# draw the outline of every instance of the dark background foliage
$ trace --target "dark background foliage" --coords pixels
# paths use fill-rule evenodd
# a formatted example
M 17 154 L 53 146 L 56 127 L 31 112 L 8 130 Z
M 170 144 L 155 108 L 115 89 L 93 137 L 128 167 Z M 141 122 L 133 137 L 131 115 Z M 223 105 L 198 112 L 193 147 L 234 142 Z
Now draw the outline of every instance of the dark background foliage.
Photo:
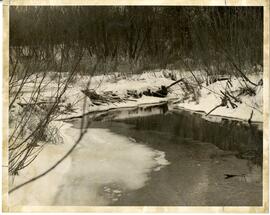
M 61 6 L 38 6 L 20 7 L 11 6 L 10 11 L 10 46 L 15 47 L 19 46 L 38 47 L 49 51 L 60 44 L 78 45 L 84 48 L 90 56 L 97 56 L 106 59 L 116 59 L 120 62 L 124 60 L 130 64 L 139 64 L 149 68 L 152 63 L 156 67 L 162 68 L 172 64 L 176 68 L 178 64 L 183 65 L 178 59 L 183 59 L 189 62 L 189 66 L 194 67 L 203 66 L 206 70 L 214 67 L 221 71 L 233 62 L 240 68 L 250 68 L 258 63 L 262 65 L 263 53 L 263 7 L 211 7 L 143 6 Z

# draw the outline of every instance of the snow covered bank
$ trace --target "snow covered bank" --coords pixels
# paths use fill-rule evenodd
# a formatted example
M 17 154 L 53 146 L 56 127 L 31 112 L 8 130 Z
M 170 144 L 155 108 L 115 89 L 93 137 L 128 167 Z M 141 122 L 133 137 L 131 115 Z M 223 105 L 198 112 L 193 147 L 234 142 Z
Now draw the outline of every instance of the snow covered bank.
M 230 85 L 227 80 L 217 81 L 213 83 L 207 84 L 202 73 L 198 71 L 193 72 L 201 83 L 201 88 L 198 88 L 196 81 L 191 73 L 175 70 L 158 70 L 156 71 L 150 71 L 126 77 L 118 74 L 110 75 L 102 75 L 90 77 L 78 75 L 67 89 L 62 99 L 62 109 L 65 109 L 68 104 L 74 110 L 66 114 L 61 115 L 60 118 L 76 117 L 88 112 L 103 111 L 110 109 L 138 106 L 144 104 L 150 104 L 163 102 L 172 99 L 178 99 L 177 107 L 188 110 L 205 112 L 205 114 L 209 113 L 212 109 L 221 103 L 222 92 L 226 90 L 241 101 L 235 109 L 230 106 L 224 107 L 219 107 L 209 114 L 215 116 L 223 116 L 248 121 L 252 113 L 251 121 L 256 122 L 263 122 L 263 86 L 261 85 L 254 88 L 256 95 L 239 95 L 241 90 L 246 86 L 242 78 L 230 77 Z M 108 92 L 112 92 L 120 97 L 127 96 L 127 90 L 136 90 L 140 92 L 148 89 L 157 90 L 161 85 L 168 86 L 180 78 L 184 78 L 192 86 L 196 89 L 198 95 L 196 100 L 190 98 L 193 96 L 187 94 L 184 83 L 181 82 L 171 87 L 167 97 L 163 98 L 148 96 L 143 96 L 140 98 L 136 98 L 118 103 L 108 103 L 97 106 L 92 103 L 81 91 L 89 84 L 89 88 L 95 90 L 99 95 Z M 47 79 L 42 94 L 44 98 L 53 96 L 57 87 L 57 83 L 53 80 Z M 25 86 L 23 100 L 27 102 L 27 97 L 33 89 L 34 85 L 30 83 Z M 262 79 L 262 73 L 248 75 L 248 78 L 256 84 Z
M 259 86 L 255 89 L 256 95 L 253 96 L 245 95 L 238 96 L 242 103 L 237 103 L 237 108 L 227 107 L 220 107 L 209 114 L 212 116 L 220 116 L 242 120 L 248 121 L 252 114 L 251 122 L 263 122 L 263 86 Z M 189 102 L 182 102 L 178 104 L 178 107 L 188 110 L 197 111 L 202 111 L 206 114 L 210 112 L 214 107 L 218 106 L 221 102 L 221 95 L 220 91 L 228 88 L 227 81 L 219 81 L 214 83 L 207 86 L 204 83 L 200 92 L 201 95 L 198 102 L 193 101 Z M 241 82 L 239 82 L 237 78 L 233 78 L 231 82 L 233 87 L 230 88 L 231 92 L 235 95 L 239 94 L 239 90 L 241 86 Z M 249 78 L 257 84 L 262 77 L 258 76 L 250 76 Z
M 9 195 L 10 206 L 30 205 L 38 205 L 42 202 L 43 205 L 50 205 L 53 200 L 56 193 L 58 189 L 58 185 L 62 182 L 63 178 L 61 177 L 69 170 L 71 163 L 71 159 L 72 158 L 68 157 L 50 173 L 31 183 L 15 191 Z M 10 189 L 42 173 L 55 164 L 66 153 L 72 146 L 73 141 L 66 135 L 68 133 L 67 130 L 70 126 L 69 124 L 65 123 L 57 122 L 58 125 L 61 132 L 61 136 L 63 137 L 64 144 L 60 144 L 56 145 L 52 144 L 46 144 L 46 145 L 36 159 L 26 168 L 22 169 L 19 173 L 19 175 L 14 178 L 10 177 L 10 181 L 9 183 Z
M 127 137 L 117 135 L 106 129 L 88 129 L 88 131 L 75 149 L 68 158 L 55 169 L 45 176 L 10 194 L 10 202 L 13 206 L 18 205 L 106 205 L 112 202 L 117 201 L 124 191 L 135 190 L 144 186 L 148 179 L 148 174 L 153 170 L 158 171 L 163 167 L 169 164 L 165 157 L 165 153 L 148 147 L 135 142 Z M 51 166 L 70 149 L 70 146 L 74 144 L 79 134 L 78 129 L 72 128 L 70 124 L 63 123 L 61 130 L 65 144 L 57 145 L 47 145 L 36 160 L 27 168 L 23 170 L 19 176 L 15 178 L 14 186 L 31 178 L 39 174 Z
M 171 88 L 167 97 L 163 98 L 144 96 L 133 101 L 129 101 L 120 103 L 109 104 L 98 106 L 93 106 L 87 99 L 86 103 L 87 110 L 92 112 L 106 110 L 114 108 L 132 107 L 144 104 L 152 104 L 166 101 L 169 99 L 179 99 L 178 107 L 188 110 L 205 112 L 205 114 L 209 113 L 212 109 L 221 103 L 221 95 L 220 91 L 228 90 L 228 84 L 226 80 L 223 81 L 218 81 L 209 85 L 202 83 L 202 87 L 199 91 L 200 96 L 198 101 L 193 101 L 189 99 L 183 100 L 186 95 L 183 89 L 183 83 L 179 83 Z M 160 71 L 162 72 L 148 73 L 144 73 L 141 75 L 135 75 L 129 78 L 123 79 L 117 81 L 108 79 L 101 84 L 100 83 L 101 77 L 94 77 L 92 83 L 91 88 L 95 89 L 96 84 L 100 86 L 96 90 L 99 94 L 108 91 L 112 91 L 118 95 L 122 95 L 126 94 L 127 89 L 132 90 L 136 90 L 140 92 L 149 88 L 156 90 L 162 85 L 167 86 L 174 82 L 168 77 L 167 73 L 176 73 L 175 77 L 178 79 L 183 78 L 187 79 L 189 82 L 194 84 L 194 78 L 188 73 L 179 74 L 174 71 Z M 263 122 L 263 114 L 262 110 L 263 106 L 263 86 L 259 86 L 255 88 L 256 96 L 242 95 L 238 96 L 242 103 L 237 103 L 237 108 L 227 107 L 220 107 L 210 113 L 210 115 L 217 116 L 222 116 L 246 121 L 252 116 L 251 121 L 256 122 Z M 81 111 L 81 107 L 83 106 L 83 98 L 84 96 L 79 89 L 75 90 L 74 89 L 67 92 L 67 100 L 70 102 L 76 98 L 82 98 L 76 105 L 77 113 L 72 113 L 71 116 L 78 116 Z M 233 95 L 237 96 L 241 88 L 245 86 L 243 81 L 234 77 L 230 79 L 232 85 L 229 90 Z M 262 73 L 258 75 L 252 75 L 248 76 L 253 82 L 258 83 L 262 77 Z

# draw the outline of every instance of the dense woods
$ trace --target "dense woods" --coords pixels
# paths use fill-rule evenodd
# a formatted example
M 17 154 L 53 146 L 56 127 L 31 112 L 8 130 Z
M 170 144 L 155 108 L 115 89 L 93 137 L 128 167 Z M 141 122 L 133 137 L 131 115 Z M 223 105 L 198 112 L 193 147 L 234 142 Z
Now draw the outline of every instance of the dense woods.
M 117 61 L 118 66 L 113 69 L 117 70 L 124 64 L 132 68 L 148 69 L 159 68 L 181 68 L 202 69 L 210 73 L 214 71 L 220 73 L 228 72 L 228 70 L 241 70 L 249 69 L 258 64 L 262 65 L 263 45 L 263 7 L 174 7 L 148 6 L 144 7 L 138 6 L 119 6 L 111 7 L 101 6 L 89 7 L 85 6 L 69 7 L 52 7 L 48 6 L 38 7 L 13 7 L 10 12 L 10 47 L 28 47 L 35 48 L 33 55 L 42 49 L 43 57 L 48 58 L 61 46 L 68 46 L 69 50 L 74 46 L 83 48 L 85 56 L 92 58 L 97 57 L 107 61 Z

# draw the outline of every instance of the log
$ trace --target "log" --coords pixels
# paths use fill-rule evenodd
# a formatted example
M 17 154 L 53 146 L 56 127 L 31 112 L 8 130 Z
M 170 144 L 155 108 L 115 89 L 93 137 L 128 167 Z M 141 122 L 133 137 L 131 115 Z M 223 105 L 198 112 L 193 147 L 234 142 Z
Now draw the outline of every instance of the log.
M 169 88 L 182 81 L 184 82 L 184 79 L 182 78 L 174 82 L 165 88 L 167 88 L 168 91 Z
M 168 91 L 167 87 L 166 87 L 162 85 L 160 89 L 155 92 L 154 92 L 151 94 L 155 97 L 166 97 L 168 93 Z
M 125 102 L 125 99 L 121 98 L 115 94 L 110 91 L 104 93 L 104 95 L 105 96 L 97 94 L 94 90 L 85 89 L 87 90 L 81 90 L 91 101 L 93 104 L 98 106 L 103 104 L 106 103 L 106 104 L 113 103 L 111 104 L 116 103 Z

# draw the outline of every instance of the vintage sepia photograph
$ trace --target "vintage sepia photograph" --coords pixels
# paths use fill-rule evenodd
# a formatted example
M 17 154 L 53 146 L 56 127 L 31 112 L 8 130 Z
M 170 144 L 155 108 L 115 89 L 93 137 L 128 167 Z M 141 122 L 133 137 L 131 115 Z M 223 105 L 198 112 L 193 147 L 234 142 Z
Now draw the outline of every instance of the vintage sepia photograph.
M 264 87 L 269 87 L 269 71 L 265 70 L 264 50 L 265 6 L 234 6 L 134 5 L 8 5 L 8 61 L 7 82 L 8 135 L 6 139 L 7 161 L 7 204 L 7 208 L 21 208 L 27 206 L 81 206 L 108 206 L 191 207 L 195 206 L 222 207 L 236 206 L 241 207 L 260 207 L 267 211 L 268 195 L 264 194 L 264 171 L 268 166 L 268 148 L 264 144 L 265 100 Z

